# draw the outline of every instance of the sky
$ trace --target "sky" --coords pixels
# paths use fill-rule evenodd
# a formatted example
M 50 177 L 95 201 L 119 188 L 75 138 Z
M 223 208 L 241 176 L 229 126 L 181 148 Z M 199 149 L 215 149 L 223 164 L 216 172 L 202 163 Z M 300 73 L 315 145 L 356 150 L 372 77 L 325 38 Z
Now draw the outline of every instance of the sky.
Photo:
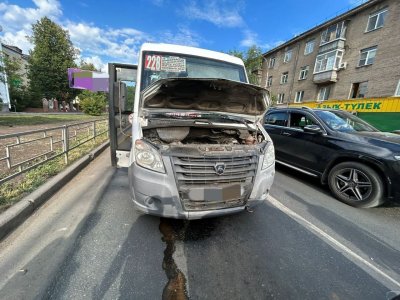
M 26 55 L 32 47 L 27 38 L 31 33 L 31 25 L 42 17 L 47 16 L 69 32 L 71 41 L 79 51 L 78 62 L 82 59 L 93 64 L 103 71 L 107 71 L 107 62 L 136 63 L 141 44 L 145 42 L 153 42 L 179 44 L 226 52 L 233 50 L 246 51 L 251 45 L 258 45 L 264 52 L 323 22 L 360 4 L 366 0 L 259 0 L 255 1 L 231 0 L 99 0 L 21 0 L 9 1 L 0 1 L 0 24 L 3 30 L 0 34 L 0 38 L 3 43 L 20 47 Z

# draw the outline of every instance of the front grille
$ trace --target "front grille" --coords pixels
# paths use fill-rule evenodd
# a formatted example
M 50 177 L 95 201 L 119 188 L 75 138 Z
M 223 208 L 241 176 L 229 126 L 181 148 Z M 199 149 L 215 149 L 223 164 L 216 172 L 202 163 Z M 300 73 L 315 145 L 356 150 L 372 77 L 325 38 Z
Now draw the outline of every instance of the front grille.
M 217 209 L 244 205 L 250 194 L 257 168 L 258 155 L 245 154 L 238 156 L 231 157 L 223 156 L 175 156 L 171 158 L 174 169 L 180 195 L 183 205 L 186 210 L 200 210 Z M 191 189 L 206 188 L 225 187 L 234 184 L 240 184 L 242 192 L 240 197 L 236 199 L 231 199 L 216 201 L 212 199 L 198 199 L 194 200 L 189 198 L 189 193 Z M 218 163 L 225 163 L 225 172 L 221 175 L 216 174 L 215 166 Z

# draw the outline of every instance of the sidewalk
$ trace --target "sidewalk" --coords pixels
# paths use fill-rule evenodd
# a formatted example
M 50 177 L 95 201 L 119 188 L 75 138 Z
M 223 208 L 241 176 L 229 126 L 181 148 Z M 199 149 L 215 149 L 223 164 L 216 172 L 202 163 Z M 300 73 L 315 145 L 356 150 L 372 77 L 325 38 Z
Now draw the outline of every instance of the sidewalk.
M 108 141 L 86 155 L 57 175 L 49 180 L 48 182 L 41 186 L 35 191 L 18 202 L 4 212 L 0 214 L 0 240 L 21 224 L 39 207 L 60 189 L 68 183 L 78 173 L 88 165 L 93 160 L 103 152 L 108 147 L 109 143 Z

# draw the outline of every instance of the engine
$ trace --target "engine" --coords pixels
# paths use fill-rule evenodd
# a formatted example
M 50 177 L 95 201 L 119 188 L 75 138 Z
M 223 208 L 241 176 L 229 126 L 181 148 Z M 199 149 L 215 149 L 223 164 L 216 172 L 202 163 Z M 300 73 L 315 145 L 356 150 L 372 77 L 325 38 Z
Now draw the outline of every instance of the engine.
M 251 145 L 259 143 L 264 140 L 262 134 L 250 131 L 246 129 L 235 129 L 213 128 L 191 127 L 162 127 L 158 128 L 148 129 L 143 131 L 144 138 L 156 144 L 169 144 L 173 145 L 196 144 L 212 144 Z

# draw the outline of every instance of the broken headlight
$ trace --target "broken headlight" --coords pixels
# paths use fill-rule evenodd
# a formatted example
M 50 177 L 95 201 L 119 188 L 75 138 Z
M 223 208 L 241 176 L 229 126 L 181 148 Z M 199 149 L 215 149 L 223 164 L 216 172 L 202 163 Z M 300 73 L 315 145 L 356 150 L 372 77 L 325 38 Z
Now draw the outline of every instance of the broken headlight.
M 148 169 L 161 173 L 165 173 L 165 170 L 161 155 L 159 153 L 156 149 L 147 143 L 142 140 L 136 140 L 135 143 L 135 153 L 136 163 L 141 166 Z
M 267 147 L 266 152 L 265 150 L 264 157 L 262 167 L 262 169 L 264 169 L 272 165 L 275 161 L 275 153 L 274 146 L 272 142 L 272 140 Z

